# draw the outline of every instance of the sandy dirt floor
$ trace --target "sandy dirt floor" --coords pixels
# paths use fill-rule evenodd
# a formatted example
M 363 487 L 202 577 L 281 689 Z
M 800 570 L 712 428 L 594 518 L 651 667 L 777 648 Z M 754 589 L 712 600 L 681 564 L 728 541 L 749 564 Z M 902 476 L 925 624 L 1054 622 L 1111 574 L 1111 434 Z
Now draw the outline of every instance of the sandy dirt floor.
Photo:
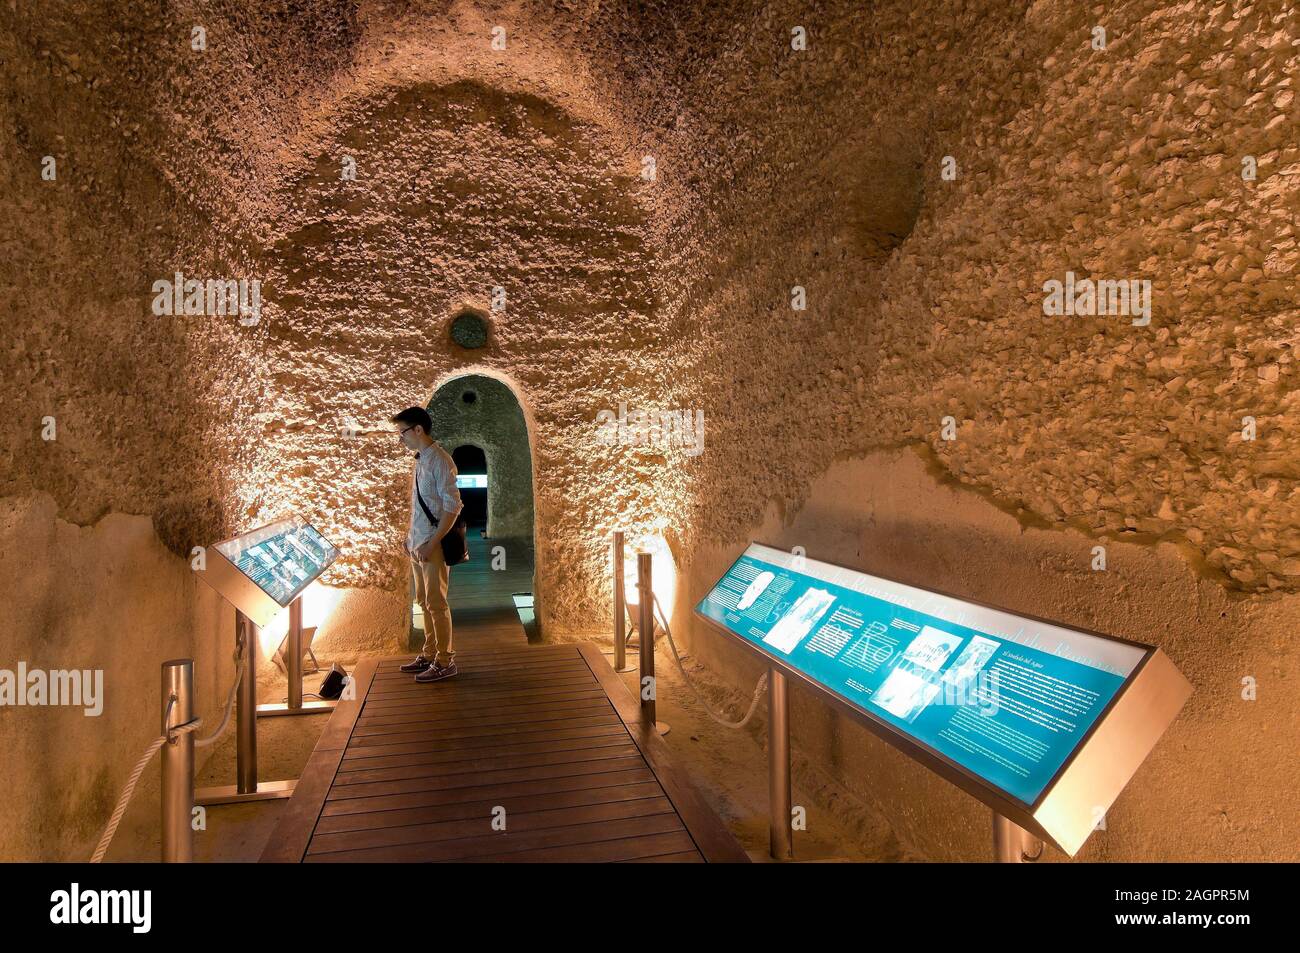
M 661 637 L 656 653 L 656 678 L 658 686 L 657 719 L 670 727 L 665 739 L 677 763 L 685 769 L 708 802 L 723 819 L 755 862 L 769 862 L 768 767 L 766 745 L 767 700 L 765 692 L 753 717 L 743 729 L 727 728 L 714 721 L 683 679 Z M 900 846 L 888 824 L 861 804 L 847 801 L 842 791 L 834 791 L 794 747 L 792 754 L 792 804 L 805 809 L 806 830 L 794 832 L 794 854 L 797 862 L 921 860 Z M 695 687 L 705 693 L 713 710 L 729 721 L 739 720 L 748 709 L 753 695 L 739 696 L 686 656 L 682 659 Z M 621 674 L 630 691 L 636 691 L 636 670 Z M 835 813 L 829 811 L 829 799 L 834 797 Z M 612 648 L 605 655 L 612 662 Z

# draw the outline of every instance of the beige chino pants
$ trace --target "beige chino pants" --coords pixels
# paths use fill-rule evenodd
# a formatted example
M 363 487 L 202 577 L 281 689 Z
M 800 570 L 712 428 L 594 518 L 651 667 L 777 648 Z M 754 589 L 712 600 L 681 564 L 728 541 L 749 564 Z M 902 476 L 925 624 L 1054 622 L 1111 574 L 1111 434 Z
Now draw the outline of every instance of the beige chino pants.
M 426 563 L 411 556 L 412 574 L 417 602 L 423 611 L 425 632 L 425 643 L 420 653 L 426 658 L 448 666 L 454 658 L 452 620 L 447 597 L 449 577 L 449 570 L 445 562 L 440 545 L 434 545 Z

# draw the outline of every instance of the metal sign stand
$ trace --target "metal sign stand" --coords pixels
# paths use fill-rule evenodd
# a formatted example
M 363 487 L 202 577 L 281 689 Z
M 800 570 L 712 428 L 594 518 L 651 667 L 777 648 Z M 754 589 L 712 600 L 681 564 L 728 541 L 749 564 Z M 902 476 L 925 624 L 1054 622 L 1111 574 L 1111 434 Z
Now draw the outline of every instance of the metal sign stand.
M 624 585 L 624 531 L 615 531 L 613 535 L 614 639 L 614 671 L 622 673 L 631 671 L 633 667 L 627 661 L 626 603 Z
M 1043 841 L 1010 820 L 994 811 L 993 816 L 994 861 L 1001 863 L 1030 863 L 1038 861 L 1042 857 L 1044 845 Z
M 331 712 L 337 707 L 337 701 L 323 699 L 304 702 L 302 687 L 303 676 L 302 619 L 302 602 L 300 596 L 289 605 L 289 621 L 285 657 L 288 685 L 287 702 L 257 705 L 258 717 L 317 714 Z
M 162 663 L 163 733 L 168 739 L 162 748 L 161 815 L 162 863 L 188 863 L 193 861 L 193 839 L 192 816 L 195 792 L 194 787 L 195 738 L 192 732 L 179 733 L 173 738 L 172 729 L 193 722 L 193 660 L 179 659 Z
M 790 761 L 790 740 L 787 679 L 777 668 L 769 668 L 769 707 L 768 744 L 769 754 L 770 854 L 774 860 L 793 860 L 791 770 Z
M 291 797 L 297 780 L 284 780 L 259 783 L 257 775 L 257 744 L 256 721 L 258 712 L 256 676 L 259 641 L 259 628 L 241 611 L 236 608 L 236 636 L 241 652 L 243 670 L 236 701 L 237 709 L 237 784 L 202 788 L 195 792 L 195 802 L 202 805 L 215 805 Z M 300 698 L 301 686 L 300 680 L 298 684 Z M 301 655 L 297 664 L 301 667 Z
M 790 816 L 788 680 L 796 680 L 807 692 L 994 811 L 994 859 L 1007 862 L 1035 862 L 1048 844 L 1074 857 L 1096 827 L 1095 812 L 1111 806 L 1192 694 L 1192 685 L 1159 647 L 1064 625 L 1032 616 L 1022 616 L 997 607 L 814 560 L 756 542 L 750 544 L 694 611 L 696 617 L 769 667 L 769 771 L 772 857 L 789 858 Z M 1079 657 L 1119 679 L 1096 683 L 1102 704 L 1092 708 L 1086 730 L 1053 751 L 1055 774 L 1036 788 L 1032 803 L 1021 798 L 1025 786 L 1004 786 L 996 775 L 970 768 L 931 745 L 926 737 L 864 708 L 871 690 L 819 674 L 790 659 L 790 653 L 811 631 L 806 626 L 794 640 L 765 644 L 767 636 L 740 621 L 743 613 L 732 612 L 780 575 L 844 590 L 848 610 L 871 614 L 865 607 L 852 608 L 855 592 L 902 607 L 933 605 L 960 614 L 964 628 L 997 633 L 1019 621 L 1055 633 L 1073 650 L 1054 653 L 1068 660 Z M 742 561 L 772 568 L 760 574 L 742 568 Z M 988 637 L 995 645 L 1030 641 L 993 636 Z M 941 620 L 937 610 L 925 616 Z M 820 610 L 824 614 L 837 595 Z

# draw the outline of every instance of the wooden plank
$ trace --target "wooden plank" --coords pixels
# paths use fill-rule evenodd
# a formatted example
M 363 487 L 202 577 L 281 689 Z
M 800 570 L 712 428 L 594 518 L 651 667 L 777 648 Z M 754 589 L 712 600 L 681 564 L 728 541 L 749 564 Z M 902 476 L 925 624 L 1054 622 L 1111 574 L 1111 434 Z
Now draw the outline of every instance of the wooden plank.
M 513 853 L 466 858 L 465 862 L 474 863 L 506 862 L 515 863 L 600 862 L 616 862 L 629 863 L 660 860 L 673 857 L 676 862 L 704 863 L 704 859 L 695 848 L 688 833 L 681 831 L 579 845 L 546 848 Z
M 397 669 L 404 659 L 369 660 L 357 669 L 358 698 L 335 711 L 262 859 L 319 862 L 425 861 L 516 862 L 693 862 L 748 859 L 671 760 L 663 740 L 640 725 L 638 705 L 595 647 L 585 643 L 536 647 L 501 640 L 460 651 L 461 674 L 445 682 L 423 685 Z M 509 619 L 503 612 L 479 613 L 473 632 L 484 633 L 484 619 Z M 506 831 L 491 829 L 496 809 L 504 809 Z M 500 630 L 520 632 L 517 618 Z
M 519 699 L 509 699 L 498 702 L 488 702 L 478 709 L 479 713 L 488 715 L 565 707 L 575 707 L 585 704 L 608 705 L 608 701 L 602 692 L 593 690 L 574 696 L 546 696 L 529 700 Z M 430 703 L 422 705 L 368 714 L 364 711 L 358 722 L 358 726 L 396 724 L 402 721 L 434 717 L 445 714 L 464 715 L 469 710 L 463 705 L 442 705 Z
M 583 844 L 587 845 L 630 837 L 683 830 L 682 822 L 674 812 L 536 831 L 512 832 L 507 830 L 490 837 L 479 836 L 450 840 L 403 844 L 371 849 L 334 851 L 321 854 L 308 854 L 305 862 L 361 862 L 390 861 L 421 862 L 466 860 L 476 856 L 503 855 L 536 848 Z
M 540 687 L 549 691 L 556 687 L 567 687 L 571 690 L 591 690 L 594 681 L 586 669 L 569 668 L 556 672 L 536 672 L 531 670 L 518 676 L 483 676 L 472 679 L 464 673 L 439 682 L 419 683 L 412 679 L 404 679 L 383 690 L 372 690 L 372 698 L 381 703 L 400 702 L 405 699 L 428 703 L 448 704 L 464 696 L 471 696 L 476 699 L 494 692 L 508 691 L 521 695 L 534 688 Z
M 503 807 L 509 816 L 528 812 L 653 797 L 663 797 L 663 792 L 657 781 L 651 780 L 638 783 L 612 785 L 601 787 L 465 801 L 451 804 L 400 809 L 388 809 L 320 817 L 317 823 L 316 835 L 352 830 L 424 824 L 440 821 L 488 816 L 496 806 Z
M 314 751 L 297 782 L 293 792 L 259 858 L 261 863 L 298 863 L 302 861 L 310 845 L 316 824 L 334 779 L 342 753 L 341 748 L 325 748 Z
M 581 667 L 583 663 L 579 653 L 574 652 L 560 656 L 551 656 L 542 660 L 523 657 L 501 661 L 483 660 L 470 661 L 457 659 L 457 670 L 462 675 L 488 672 L 513 673 L 538 672 L 560 672 Z M 380 673 L 376 680 L 376 687 L 383 687 L 390 684 L 414 682 L 415 674 L 403 672 L 395 669 Z
M 492 768 L 531 767 L 535 764 L 561 764 L 576 761 L 601 761 L 608 758 L 628 758 L 641 754 L 628 738 L 613 737 L 608 745 L 581 745 L 547 751 L 520 751 L 514 754 L 500 754 L 498 750 L 476 751 L 463 751 L 450 757 L 416 759 L 405 759 L 401 764 L 351 764 L 349 771 L 338 771 L 334 784 L 355 784 L 359 781 L 390 780 L 400 776 L 413 777 L 431 777 L 436 775 L 455 774 Z M 419 774 L 394 775 L 385 773 L 395 771 L 419 772 Z M 618 740 L 624 744 L 611 744 Z
M 598 683 L 593 680 L 589 683 L 575 686 L 553 686 L 542 689 L 510 691 L 484 691 L 476 698 L 484 703 L 501 703 L 553 697 L 565 697 L 594 692 L 603 695 Z M 416 709 L 422 706 L 465 707 L 465 702 L 447 697 L 440 698 L 433 696 L 427 698 L 414 698 L 372 703 L 367 705 L 366 712 L 376 713 Z
M 454 684 L 475 677 L 493 674 L 523 675 L 532 672 L 561 672 L 575 667 L 581 660 L 580 652 L 536 658 L 509 656 L 498 659 L 457 659 L 458 676 L 449 680 L 445 684 Z M 381 684 L 399 684 L 405 681 L 413 683 L 416 675 L 394 669 L 381 673 Z
M 589 684 L 572 686 L 553 686 L 532 690 L 522 689 L 484 690 L 475 696 L 475 704 L 515 705 L 538 697 L 604 697 L 598 682 L 593 679 Z M 385 710 L 418 710 L 426 707 L 451 709 L 464 708 L 464 701 L 432 690 L 424 697 L 415 696 L 407 699 L 376 700 L 373 706 L 368 706 L 367 714 L 377 714 Z
M 652 772 L 644 764 L 640 767 L 592 774 L 525 782 L 508 782 L 471 787 L 339 800 L 327 802 L 321 818 L 357 813 L 416 808 L 431 808 L 488 799 L 498 804 L 515 797 L 537 797 L 551 792 L 588 791 L 626 784 L 657 783 Z
M 559 721 L 548 722 L 545 726 L 535 726 L 525 723 L 509 726 L 486 726 L 458 727 L 435 735 L 427 731 L 414 730 L 378 736 L 371 736 L 351 739 L 350 747 L 360 748 L 377 745 L 419 741 L 426 738 L 450 739 L 535 734 L 540 731 L 554 729 L 596 727 L 619 723 L 618 713 L 610 712 L 592 716 L 572 717 Z
M 423 763 L 409 763 L 393 767 L 369 767 L 336 775 L 335 788 L 351 785 L 416 778 L 448 777 L 455 775 L 480 775 L 494 771 L 503 771 L 541 766 L 562 765 L 639 757 L 639 750 L 629 740 L 627 744 L 612 747 L 572 749 L 563 751 L 504 756 L 493 755 L 449 762 Z
M 625 859 L 617 862 L 626 863 L 705 863 L 705 859 L 696 848 L 683 852 Z
M 575 666 L 567 666 L 565 670 L 554 672 L 539 671 L 528 669 L 515 673 L 486 670 L 479 672 L 465 672 L 436 683 L 418 683 L 414 677 L 390 680 L 373 692 L 378 696 L 386 697 L 403 694 L 412 696 L 439 697 L 473 693 L 501 685 L 520 686 L 578 683 L 590 682 L 589 673 Z
M 402 753 L 410 753 L 437 750 L 476 750 L 508 745 L 525 744 L 586 738 L 604 737 L 612 734 L 622 736 L 627 732 L 620 720 L 610 724 L 588 728 L 549 730 L 474 737 L 465 739 L 443 740 L 433 737 L 414 742 L 385 745 L 373 745 L 349 749 L 344 753 L 344 763 L 375 757 L 382 757 Z
M 516 678 L 486 678 L 471 680 L 459 675 L 442 682 L 423 685 L 412 682 L 409 688 L 395 688 L 388 691 L 374 693 L 377 701 L 425 700 L 433 698 L 443 701 L 455 699 L 464 701 L 482 697 L 489 692 L 508 690 L 517 694 L 522 694 L 534 689 L 552 689 L 558 687 L 573 687 L 588 688 L 592 681 L 587 673 L 559 678 L 550 678 L 544 675 Z
M 475 737 L 464 739 L 445 740 L 433 737 L 419 741 L 388 745 L 372 745 L 345 750 L 343 763 L 362 761 L 377 757 L 386 757 L 404 753 L 417 753 L 435 751 L 473 751 L 525 744 L 538 744 L 586 739 L 604 738 L 613 735 L 625 739 L 627 731 L 621 722 L 589 728 L 548 730 Z
M 594 644 L 585 642 L 578 646 L 595 676 L 599 680 L 644 758 L 661 783 L 700 851 L 709 862 L 749 862 L 748 856 L 714 811 L 704 801 L 686 774 L 673 764 L 670 751 L 652 724 L 648 725 L 642 720 L 640 705 Z
M 599 824 L 610 821 L 674 813 L 671 803 L 662 796 L 630 799 L 536 811 L 503 814 L 491 806 L 479 816 L 447 821 L 327 834 L 318 831 L 312 840 L 308 856 L 329 852 L 399 846 L 467 838 L 491 838 L 500 833 L 514 834 L 585 824 Z M 493 824 L 505 823 L 505 831 L 494 830 Z
M 446 728 L 474 725 L 507 725 L 542 722 L 577 716 L 593 715 L 610 711 L 610 705 L 606 699 L 591 699 L 566 704 L 544 703 L 501 710 L 491 708 L 476 712 L 462 710 L 455 712 L 416 712 L 384 717 L 381 721 L 358 723 L 353 732 L 353 737 L 364 737 L 410 730 L 412 726 L 420 726 L 432 732 L 438 732 Z
M 354 727 L 353 740 L 359 744 L 368 744 L 375 740 L 381 743 L 392 736 L 416 733 L 426 737 L 449 738 L 451 733 L 474 728 L 498 728 L 504 731 L 534 728 L 539 730 L 551 726 L 557 722 L 601 718 L 616 714 L 606 702 L 596 705 L 583 705 L 579 707 L 548 710 L 540 706 L 534 710 L 489 716 L 479 719 L 460 717 L 422 720 L 408 718 L 392 723 Z
M 314 828 L 323 808 L 343 756 L 348 737 L 362 709 L 377 666 L 375 659 L 362 662 L 352 675 L 356 690 L 354 700 L 340 701 L 331 715 L 280 819 L 260 857 L 261 862 L 300 862 L 306 854 Z
M 591 738 L 569 739 L 547 742 L 535 742 L 530 744 L 487 747 L 449 751 L 439 747 L 427 751 L 367 759 L 356 759 L 340 763 L 338 772 L 340 776 L 359 770 L 407 765 L 459 762 L 471 757 L 525 755 L 537 753 L 624 747 L 630 743 L 625 732 Z
M 491 771 L 474 774 L 416 778 L 365 783 L 335 783 L 329 793 L 327 800 L 431 790 L 441 790 L 515 780 L 535 780 L 557 778 L 637 767 L 646 763 L 638 754 L 634 757 L 556 765 L 547 765 L 503 771 Z

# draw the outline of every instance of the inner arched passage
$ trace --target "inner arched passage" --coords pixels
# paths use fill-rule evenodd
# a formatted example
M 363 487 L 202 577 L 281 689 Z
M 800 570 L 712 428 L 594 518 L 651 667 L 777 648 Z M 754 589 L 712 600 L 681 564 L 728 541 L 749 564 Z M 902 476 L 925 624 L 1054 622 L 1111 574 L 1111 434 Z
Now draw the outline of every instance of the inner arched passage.
M 479 374 L 471 374 L 445 382 L 436 392 L 427 407 L 433 422 L 432 435 L 454 458 L 460 448 L 478 448 L 484 457 L 482 473 L 487 476 L 485 535 L 492 540 L 532 540 L 534 512 L 532 485 L 533 476 L 527 425 L 521 405 L 507 384 L 494 378 Z M 472 461 L 475 455 L 467 449 L 461 452 L 463 460 Z
M 454 457 L 466 518 L 471 561 L 452 569 L 449 599 L 454 615 L 499 612 L 504 609 L 517 610 L 531 640 L 539 637 L 533 613 L 535 555 L 534 532 L 533 469 L 527 421 L 519 400 L 506 382 L 481 374 L 469 374 L 444 381 L 427 405 L 432 421 L 431 437 Z M 413 625 L 413 641 L 418 637 Z

